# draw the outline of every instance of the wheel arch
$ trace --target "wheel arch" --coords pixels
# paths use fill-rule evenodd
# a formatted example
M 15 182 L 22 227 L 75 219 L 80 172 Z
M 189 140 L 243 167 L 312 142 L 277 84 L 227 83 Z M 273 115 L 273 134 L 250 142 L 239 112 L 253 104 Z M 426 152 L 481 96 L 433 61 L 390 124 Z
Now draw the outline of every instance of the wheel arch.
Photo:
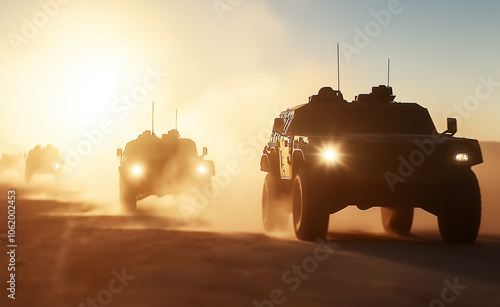
M 263 154 L 261 157 L 260 164 L 260 170 L 266 172 L 271 173 L 271 164 L 269 158 L 267 154 Z
M 303 152 L 299 150 L 295 150 L 297 151 L 294 151 L 292 159 L 292 178 L 294 178 L 298 172 L 298 171 L 305 163 L 305 157 Z

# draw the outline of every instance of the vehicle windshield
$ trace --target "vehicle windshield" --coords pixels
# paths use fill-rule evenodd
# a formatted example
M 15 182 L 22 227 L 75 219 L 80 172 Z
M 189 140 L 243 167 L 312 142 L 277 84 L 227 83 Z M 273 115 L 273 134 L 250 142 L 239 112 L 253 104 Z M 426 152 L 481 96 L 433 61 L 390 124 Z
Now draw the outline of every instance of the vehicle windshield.
M 321 135 L 341 133 L 366 134 L 432 134 L 436 130 L 428 112 L 424 109 L 419 111 L 411 110 L 386 111 L 382 110 L 368 110 L 364 111 L 354 110 L 330 112 L 304 112 L 296 115 L 291 124 L 288 130 L 295 134 Z

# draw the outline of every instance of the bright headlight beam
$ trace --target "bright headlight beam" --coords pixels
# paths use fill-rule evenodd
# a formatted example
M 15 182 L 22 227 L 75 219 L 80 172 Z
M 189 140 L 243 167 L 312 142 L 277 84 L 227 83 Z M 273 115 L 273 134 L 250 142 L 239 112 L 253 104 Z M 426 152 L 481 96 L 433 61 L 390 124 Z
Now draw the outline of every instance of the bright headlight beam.
M 198 172 L 202 174 L 204 174 L 208 171 L 207 170 L 205 166 L 201 166 L 198 168 Z
M 467 162 L 469 159 L 469 157 L 467 153 L 459 153 L 455 155 L 455 159 L 460 162 Z
M 334 161 L 336 159 L 337 155 L 335 151 L 331 150 L 328 150 L 324 152 L 324 158 L 328 161 Z
M 134 166 L 132 169 L 132 173 L 136 175 L 140 175 L 142 172 L 142 168 L 139 166 Z

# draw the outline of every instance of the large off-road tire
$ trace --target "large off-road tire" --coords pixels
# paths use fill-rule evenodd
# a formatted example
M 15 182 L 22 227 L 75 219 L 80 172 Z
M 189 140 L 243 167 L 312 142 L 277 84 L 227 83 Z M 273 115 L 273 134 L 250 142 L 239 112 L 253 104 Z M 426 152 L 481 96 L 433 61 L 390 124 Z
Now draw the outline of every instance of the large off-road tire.
M 473 244 L 477 237 L 480 225 L 481 217 L 481 196 L 478 182 L 476 177 L 472 170 L 469 170 L 456 177 L 454 181 L 448 186 L 443 202 L 443 207 L 438 215 L 438 223 L 441 236 L 444 242 L 449 243 Z
M 414 207 L 381 207 L 381 213 L 382 223 L 384 228 L 387 233 L 394 234 L 400 236 L 406 236 L 410 233 L 413 221 L 414 211 Z
M 277 176 L 271 174 L 267 174 L 264 181 L 262 196 L 262 218 L 264 229 L 267 231 L 282 231 L 287 229 L 291 209 L 290 198 L 287 194 L 287 191 L 284 185 Z
M 136 194 L 131 187 L 127 184 L 125 180 L 120 176 L 120 206 L 123 212 L 128 213 L 133 213 L 136 211 L 137 201 L 137 196 Z
M 292 197 L 293 217 L 294 230 L 298 239 L 308 241 L 316 240 L 318 238 L 325 238 L 327 233 L 329 220 L 329 214 L 325 194 L 325 189 L 323 185 L 324 180 L 317 180 L 311 170 L 303 166 L 297 173 L 294 180 Z

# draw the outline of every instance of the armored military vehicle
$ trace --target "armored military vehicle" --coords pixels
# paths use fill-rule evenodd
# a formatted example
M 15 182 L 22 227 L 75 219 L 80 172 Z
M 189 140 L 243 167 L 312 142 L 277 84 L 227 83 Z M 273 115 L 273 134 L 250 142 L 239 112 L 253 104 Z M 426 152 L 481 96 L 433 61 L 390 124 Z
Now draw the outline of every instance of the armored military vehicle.
M 20 154 L 12 154 L 2 153 L 2 155 L 0 159 L 0 175 L 2 175 L 7 172 L 11 172 L 18 173 L 22 175 L 25 167 L 26 154 L 18 153 Z
M 203 147 L 203 154 L 199 156 L 196 147 L 195 142 L 189 139 L 180 138 L 179 132 L 175 128 L 160 137 L 148 130 L 127 144 L 124 150 L 118 148 L 117 155 L 120 160 L 119 172 L 120 192 L 120 201 L 122 209 L 126 212 L 136 211 L 137 201 L 151 195 L 159 196 L 188 194 L 194 189 L 202 193 L 211 189 L 211 177 L 215 175 L 214 162 L 203 158 L 207 155 L 207 148 Z
M 438 134 L 427 109 L 415 103 L 405 103 L 395 102 L 391 86 L 373 86 L 371 94 L 361 94 L 352 102 L 345 101 L 341 92 L 328 87 L 321 88 L 317 94 L 310 97 L 308 103 L 283 111 L 275 120 L 269 143 L 265 146 L 261 160 L 261 170 L 268 173 L 265 178 L 262 199 L 262 217 L 265 230 L 285 229 L 291 212 L 296 236 L 302 240 L 312 240 L 326 236 L 329 222 L 329 215 L 353 204 L 362 210 L 380 205 L 383 225 L 387 232 L 402 235 L 409 234 L 413 222 L 414 208 L 421 208 L 437 216 L 440 233 L 444 242 L 457 243 L 473 243 L 477 237 L 481 216 L 481 197 L 477 179 L 470 167 L 483 162 L 478 140 L 453 137 L 457 130 L 456 119 L 448 118 L 446 131 Z
M 56 180 L 58 180 L 62 174 L 63 164 L 64 166 L 64 161 L 57 148 L 53 147 L 50 143 L 44 147 L 40 145 L 35 146 L 32 150 L 29 151 L 26 159 L 25 170 L 25 181 L 29 182 L 35 174 L 53 174 Z

